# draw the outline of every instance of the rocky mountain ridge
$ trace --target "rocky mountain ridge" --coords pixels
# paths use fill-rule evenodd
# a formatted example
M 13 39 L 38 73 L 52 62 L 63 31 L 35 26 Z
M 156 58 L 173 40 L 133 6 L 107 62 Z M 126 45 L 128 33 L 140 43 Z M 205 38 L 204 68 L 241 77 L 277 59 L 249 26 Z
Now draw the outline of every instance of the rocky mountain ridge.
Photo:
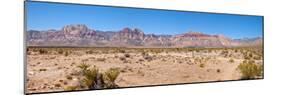
M 51 30 L 43 31 L 31 30 L 27 31 L 27 46 L 66 46 L 89 47 L 143 47 L 147 48 L 154 47 L 158 48 L 171 47 L 234 47 L 257 46 L 261 46 L 263 41 L 261 37 L 254 38 L 240 39 L 233 39 L 226 37 L 223 35 L 211 35 L 198 32 L 188 32 L 183 34 L 175 35 L 164 35 L 146 34 L 140 29 L 136 28 L 132 29 L 127 27 L 118 31 L 104 31 L 89 29 L 86 25 L 80 24 L 75 25 L 68 25 L 64 26 L 61 30 Z

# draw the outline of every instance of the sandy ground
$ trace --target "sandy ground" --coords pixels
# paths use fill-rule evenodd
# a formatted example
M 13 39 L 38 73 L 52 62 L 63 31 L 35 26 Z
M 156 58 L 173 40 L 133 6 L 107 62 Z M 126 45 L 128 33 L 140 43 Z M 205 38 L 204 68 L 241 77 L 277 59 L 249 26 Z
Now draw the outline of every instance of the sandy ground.
M 89 64 L 92 66 L 97 66 L 101 72 L 102 72 L 110 68 L 118 68 L 122 71 L 115 81 L 119 87 L 143 86 L 150 85 L 160 85 L 165 84 L 186 83 L 231 80 L 240 80 L 241 75 L 237 67 L 244 59 L 244 58 L 242 53 L 246 51 L 257 52 L 256 54 L 261 54 L 260 50 L 250 49 L 200 49 L 198 50 L 190 49 L 129 49 L 125 48 L 121 49 L 111 48 L 28 48 L 27 55 L 27 89 L 29 93 L 40 92 L 63 91 L 63 86 L 78 85 L 81 78 L 74 75 L 80 70 L 77 66 L 83 63 Z M 257 63 L 262 65 L 262 59 L 254 61 Z M 229 61 L 233 58 L 233 62 Z

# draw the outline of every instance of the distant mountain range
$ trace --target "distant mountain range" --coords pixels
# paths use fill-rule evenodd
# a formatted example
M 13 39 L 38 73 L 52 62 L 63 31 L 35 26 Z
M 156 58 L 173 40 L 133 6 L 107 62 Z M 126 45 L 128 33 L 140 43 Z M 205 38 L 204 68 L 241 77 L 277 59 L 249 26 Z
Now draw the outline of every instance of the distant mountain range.
M 102 31 L 90 29 L 85 25 L 78 24 L 76 25 L 68 25 L 64 26 L 61 30 L 49 30 L 43 31 L 31 30 L 27 31 L 27 46 L 63 46 L 86 47 L 140 47 L 151 48 L 174 47 L 239 47 L 258 46 L 262 46 L 262 42 L 263 42 L 261 37 L 252 38 L 238 39 L 233 39 L 226 37 L 223 35 L 213 35 L 205 34 L 198 32 L 188 32 L 183 34 L 175 35 L 164 35 L 146 34 L 140 29 L 134 28 L 136 29 L 127 28 L 117 31 Z

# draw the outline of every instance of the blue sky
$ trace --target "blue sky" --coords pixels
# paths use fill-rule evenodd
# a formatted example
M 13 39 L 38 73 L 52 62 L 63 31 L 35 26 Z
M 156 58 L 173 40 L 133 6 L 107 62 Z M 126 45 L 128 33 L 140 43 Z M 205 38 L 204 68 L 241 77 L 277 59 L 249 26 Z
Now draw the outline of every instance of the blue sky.
M 244 16 L 236 15 L 218 14 L 214 14 L 191 12 L 182 12 L 176 11 L 156 10 L 144 9 L 122 8 L 113 7 L 93 6 L 74 5 L 68 4 L 49 3 L 37 2 L 27 2 L 27 30 L 38 30 L 61 29 L 63 26 L 71 24 L 85 24 L 90 28 L 96 30 L 111 31 L 115 31 L 120 30 L 126 27 L 134 28 L 138 28 L 142 30 L 147 34 L 170 34 L 168 35 L 180 34 L 192 31 L 200 32 L 210 34 L 222 34 L 232 38 L 258 37 L 262 37 L 262 17 L 258 16 Z

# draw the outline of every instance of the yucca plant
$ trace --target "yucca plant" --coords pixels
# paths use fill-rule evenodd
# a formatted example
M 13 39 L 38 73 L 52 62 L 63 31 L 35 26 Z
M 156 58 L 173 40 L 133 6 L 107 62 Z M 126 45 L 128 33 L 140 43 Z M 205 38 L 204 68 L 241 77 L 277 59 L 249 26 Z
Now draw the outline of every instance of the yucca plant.
M 78 66 L 77 67 L 81 69 L 83 74 L 85 74 L 85 71 L 91 66 L 89 64 L 83 63 Z
M 114 88 L 118 87 L 115 83 L 115 81 L 120 73 L 120 70 L 117 68 L 111 68 L 105 72 L 104 73 L 103 77 L 105 81 L 105 84 L 106 88 Z
M 96 82 L 98 73 L 99 73 L 99 71 L 94 65 L 94 68 L 84 70 L 83 72 L 84 72 L 83 76 L 85 77 L 82 81 L 84 85 L 90 89 L 95 89 Z
M 82 71 L 80 72 L 82 72 L 82 76 L 84 77 L 81 82 L 82 85 L 80 86 L 84 86 L 82 88 L 86 87 L 86 88 L 90 89 L 94 89 L 109 88 L 114 88 L 118 87 L 115 83 L 116 78 L 117 78 L 120 73 L 119 69 L 115 68 L 111 68 L 105 72 L 104 73 L 100 73 L 98 68 L 95 66 L 91 68 L 90 69 L 90 65 L 84 63 L 78 66 Z

